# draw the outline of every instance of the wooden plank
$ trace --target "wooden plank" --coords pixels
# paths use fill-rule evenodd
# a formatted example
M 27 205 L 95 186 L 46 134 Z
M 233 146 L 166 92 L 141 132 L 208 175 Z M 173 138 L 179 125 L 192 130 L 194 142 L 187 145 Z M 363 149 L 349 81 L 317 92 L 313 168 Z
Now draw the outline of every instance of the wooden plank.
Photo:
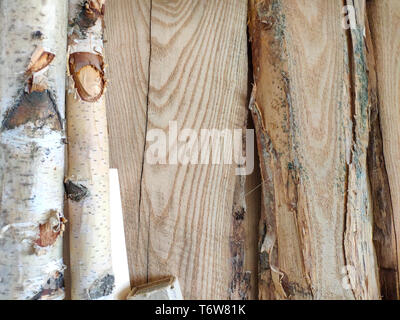
M 148 130 L 161 129 L 168 132 L 169 120 L 177 121 L 178 130 L 185 128 L 196 129 L 228 129 L 241 128 L 244 122 L 247 99 L 247 51 L 246 22 L 247 4 L 245 0 L 233 1 L 183 1 L 152 1 L 151 14 L 151 44 L 150 85 L 148 111 Z M 152 165 L 145 161 L 143 170 L 139 230 L 139 257 L 146 257 L 145 261 L 140 259 L 140 273 L 146 273 L 150 282 L 172 274 L 179 278 L 185 299 L 223 299 L 229 296 L 229 285 L 233 278 L 230 244 L 235 176 L 235 165 Z
M 111 167 L 118 169 L 120 178 L 126 238 L 131 282 L 146 281 L 146 276 L 138 266 L 138 241 L 140 184 L 145 136 L 147 95 L 148 89 L 148 78 L 150 47 L 149 37 L 150 15 L 150 1 L 144 0 L 109 0 L 105 17 L 106 29 L 105 36 L 107 41 L 105 46 L 108 66 L 107 71 L 108 81 L 107 101 L 111 162 Z
M 371 168 L 375 168 L 374 175 L 370 180 L 376 185 L 376 214 L 375 239 L 381 270 L 381 276 L 382 294 L 385 299 L 399 299 L 399 273 L 400 253 L 398 249 L 400 242 L 400 174 L 398 167 L 400 156 L 399 146 L 400 142 L 400 130 L 399 126 L 400 116 L 400 2 L 396 0 L 389 0 L 377 1 L 367 1 L 373 48 L 370 44 L 375 54 L 377 89 L 377 106 L 374 115 L 377 123 L 375 144 L 381 157 L 372 157 L 377 160 L 371 163 Z
M 372 242 L 372 205 L 369 189 L 366 161 L 369 125 L 368 117 L 362 117 L 369 108 L 369 97 L 362 80 L 366 75 L 366 65 L 359 66 L 359 59 L 365 59 L 365 48 L 362 36 L 362 20 L 357 30 L 361 35 L 342 28 L 342 17 L 343 1 L 318 0 L 314 2 L 282 0 L 251 0 L 250 5 L 250 24 L 255 82 L 252 109 L 257 131 L 262 177 L 265 182 L 262 196 L 263 204 L 260 228 L 260 264 L 259 295 L 261 299 L 375 299 L 379 298 L 376 262 Z

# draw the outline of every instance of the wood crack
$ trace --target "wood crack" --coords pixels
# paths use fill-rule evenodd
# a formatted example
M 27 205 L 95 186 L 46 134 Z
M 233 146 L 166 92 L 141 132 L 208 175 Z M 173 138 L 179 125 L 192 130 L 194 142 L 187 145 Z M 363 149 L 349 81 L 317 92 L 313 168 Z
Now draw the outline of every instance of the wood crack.
M 345 267 L 344 269 L 346 273 L 345 276 L 350 277 L 348 268 L 346 266 L 348 265 L 346 249 L 346 241 L 347 223 L 348 217 L 349 195 L 350 166 L 353 161 L 353 154 L 356 136 L 356 124 L 355 113 L 356 105 L 355 98 L 356 94 L 354 80 L 355 82 L 354 69 L 354 51 L 353 42 L 350 29 L 345 31 L 347 46 L 347 52 L 349 61 L 348 65 L 349 69 L 348 74 L 349 79 L 350 119 L 352 133 L 351 137 L 350 152 L 350 157 L 346 164 L 346 168 L 344 184 L 344 207 L 343 228 L 342 241 L 343 255 Z M 352 285 L 350 285 L 352 294 L 355 298 L 355 293 L 354 289 Z M 347 0 L 343 0 L 343 6 L 348 6 Z
M 149 116 L 150 83 L 151 79 L 151 69 L 152 47 L 152 8 L 153 2 L 150 0 L 149 19 L 149 55 L 147 72 L 148 74 L 147 92 L 146 99 L 145 122 L 145 127 L 144 138 L 142 159 L 140 176 L 139 193 L 139 201 L 138 212 L 139 210 L 138 219 L 138 234 L 140 234 L 141 218 L 141 213 L 143 193 L 143 178 L 145 161 L 145 157 L 147 141 L 147 136 Z M 146 281 L 149 282 L 149 254 L 150 230 L 150 216 L 147 231 L 147 239 L 146 262 Z M 140 243 L 139 238 L 137 245 L 139 249 Z

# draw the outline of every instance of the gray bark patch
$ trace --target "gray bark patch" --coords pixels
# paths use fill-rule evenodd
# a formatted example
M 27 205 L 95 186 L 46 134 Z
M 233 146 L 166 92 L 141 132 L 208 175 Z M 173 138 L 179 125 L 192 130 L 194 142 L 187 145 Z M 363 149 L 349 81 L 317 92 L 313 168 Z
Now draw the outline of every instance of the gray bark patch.
M 45 297 L 51 296 L 56 293 L 60 290 L 64 290 L 64 276 L 63 272 L 56 272 L 56 274 L 52 277 L 48 279 L 46 283 L 42 286 L 42 289 L 30 300 L 41 300 Z
M 89 300 L 95 300 L 109 295 L 112 294 L 114 287 L 115 283 L 115 279 L 114 275 L 108 274 L 103 277 L 99 279 L 97 279 L 89 289 L 88 292 L 88 296 Z

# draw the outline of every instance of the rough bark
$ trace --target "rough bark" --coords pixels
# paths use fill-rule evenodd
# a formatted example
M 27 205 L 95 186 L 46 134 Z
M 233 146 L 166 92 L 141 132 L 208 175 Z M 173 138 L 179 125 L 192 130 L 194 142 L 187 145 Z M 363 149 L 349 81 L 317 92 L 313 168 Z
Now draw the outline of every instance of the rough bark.
M 259 295 L 261 299 L 379 299 L 380 295 L 377 265 L 372 238 L 373 217 L 373 206 L 367 168 L 367 152 L 370 126 L 369 122 L 370 102 L 364 30 L 365 1 L 351 1 L 357 10 L 357 28 L 351 31 L 342 28 L 341 19 L 343 6 L 347 2 L 321 0 L 310 2 L 296 2 L 288 0 L 250 0 L 250 35 L 252 43 L 254 81 L 253 100 L 251 108 L 256 127 L 263 182 L 263 210 L 260 225 L 260 262 Z
M 69 69 L 67 94 L 68 148 L 68 170 L 65 183 L 69 200 L 70 238 L 71 286 L 71 299 L 101 299 L 111 296 L 114 286 L 114 276 L 112 271 L 110 231 L 109 184 L 109 154 L 105 99 L 104 94 L 106 82 L 104 72 L 105 66 L 103 56 L 103 32 L 104 0 L 89 1 L 71 0 L 69 4 L 68 65 Z
M 43 1 L 3 0 L 0 3 L 0 65 L 1 69 L 0 88 L 0 288 L 0 299 L 63 299 L 64 295 L 62 248 L 62 235 L 64 228 L 63 208 L 64 194 L 63 182 L 64 170 L 64 133 L 65 77 L 67 14 L 67 3 L 62 0 Z
M 367 160 L 368 148 L 371 127 L 370 123 L 371 101 L 370 83 L 368 69 L 368 56 L 366 44 L 366 26 L 368 22 L 366 18 L 366 0 L 347 0 L 347 5 L 355 7 L 356 28 L 350 28 L 347 33 L 348 38 L 350 105 L 351 111 L 352 139 L 350 153 L 350 161 L 348 165 L 346 220 L 345 238 L 344 247 L 348 274 L 351 289 L 356 299 L 380 299 L 380 289 L 378 267 L 373 241 L 373 201 L 368 174 Z

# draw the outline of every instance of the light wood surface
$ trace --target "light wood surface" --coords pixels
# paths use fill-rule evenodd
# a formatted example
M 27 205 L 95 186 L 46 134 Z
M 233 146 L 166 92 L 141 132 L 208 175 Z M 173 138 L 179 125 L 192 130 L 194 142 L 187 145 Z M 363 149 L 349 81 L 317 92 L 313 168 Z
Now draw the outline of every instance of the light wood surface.
M 106 95 L 107 99 L 108 121 L 110 145 L 111 167 L 118 169 L 120 179 L 125 227 L 125 232 L 131 281 L 141 281 L 147 277 L 141 269 L 136 268 L 138 256 L 138 219 L 140 191 L 140 184 L 145 136 L 149 62 L 150 49 L 149 36 L 150 12 L 150 2 L 139 0 L 110 0 L 107 5 L 105 37 L 106 41 L 105 47 L 108 66 L 107 70 L 108 88 Z
M 146 133 L 153 129 L 161 129 L 168 132 L 169 121 L 176 121 L 179 129 L 239 129 L 245 124 L 248 99 L 248 63 L 246 26 L 247 16 L 247 0 L 207 1 L 149 1 L 109 0 L 106 17 L 106 43 L 109 85 L 107 95 L 112 167 L 119 168 L 131 280 L 134 286 L 173 275 L 178 276 L 185 299 L 225 299 L 231 297 L 229 289 L 235 278 L 235 261 L 232 257 L 231 247 L 233 215 L 233 197 L 235 185 L 235 165 L 152 165 L 144 161 L 144 144 Z M 244 267 L 241 271 L 252 271 L 250 282 L 254 287 L 244 289 L 244 295 L 254 299 L 256 268 L 255 233 L 249 228 L 256 228 L 259 206 L 251 201 L 259 199 L 259 179 L 257 171 L 248 180 L 244 194 L 251 191 L 245 198 L 249 203 L 244 222 Z

